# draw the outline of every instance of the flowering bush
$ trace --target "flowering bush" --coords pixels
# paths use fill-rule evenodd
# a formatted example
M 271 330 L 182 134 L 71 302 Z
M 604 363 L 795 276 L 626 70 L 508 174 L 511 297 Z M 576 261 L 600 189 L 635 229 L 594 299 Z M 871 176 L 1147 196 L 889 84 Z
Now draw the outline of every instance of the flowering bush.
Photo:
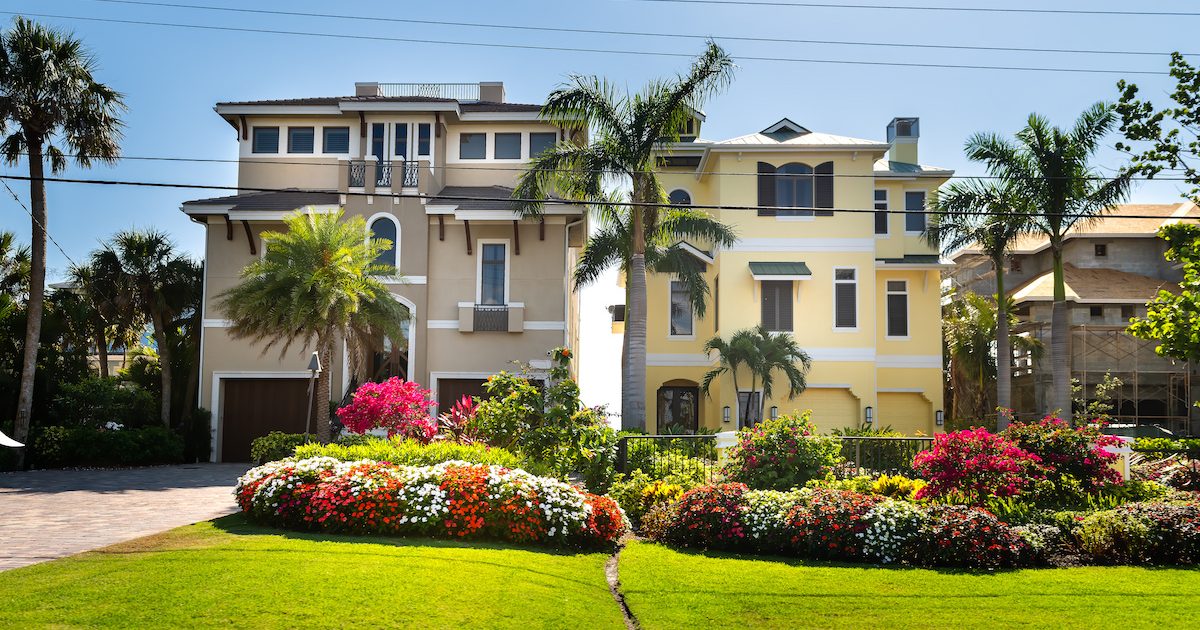
M 1148 548 L 1150 529 L 1148 521 L 1137 514 L 1119 510 L 1106 510 L 1078 516 L 1071 532 L 1079 549 L 1092 557 L 1095 561 L 1114 564 L 1141 561 L 1144 557 Z
M 787 516 L 787 523 L 793 547 L 806 557 L 855 560 L 862 557 L 862 536 L 867 527 L 866 515 L 881 501 L 880 497 L 835 490 L 815 490 L 807 501 L 793 508 Z
M 1117 455 L 1108 452 L 1105 447 L 1121 445 L 1122 440 L 1114 436 L 1102 434 L 1098 428 L 1092 427 L 1075 428 L 1058 418 L 1048 416 L 1037 422 L 1012 424 L 1002 434 L 1020 448 L 1037 456 L 1046 471 L 1046 479 L 1061 492 L 1077 485 L 1085 492 L 1096 492 L 1109 483 L 1121 483 L 1121 475 L 1110 465 L 1119 459 Z
M 433 466 L 411 467 L 368 460 L 345 462 L 327 456 L 300 460 L 283 460 L 252 469 L 240 478 L 234 492 L 241 509 L 255 520 L 280 527 L 342 533 L 435 536 L 465 538 L 488 538 L 523 543 L 546 543 L 594 545 L 613 544 L 627 529 L 627 519 L 612 499 L 589 494 L 557 480 L 535 476 L 520 470 L 450 461 Z
M 678 479 L 669 476 L 665 479 L 653 479 L 640 470 L 635 470 L 628 477 L 619 474 L 609 490 L 609 495 L 616 500 L 634 524 L 638 524 L 644 514 L 659 505 L 672 503 L 678 500 L 684 493 L 696 485 L 685 479 Z
M 793 509 L 808 501 L 813 494 L 811 490 L 803 489 L 785 492 L 772 490 L 761 490 L 748 492 L 744 495 L 745 505 L 742 512 L 744 522 L 752 542 L 756 548 L 767 552 L 778 551 L 792 544 L 788 535 L 788 518 Z
M 1015 495 L 1028 488 L 1045 474 L 1038 457 L 1022 449 L 1003 436 L 991 433 L 982 428 L 936 435 L 932 449 L 917 454 L 912 465 L 918 474 L 928 480 L 928 484 L 917 493 L 916 499 L 952 497 L 959 497 L 971 503 L 979 503 L 990 497 Z
M 1134 503 L 1119 507 L 1115 511 L 1138 519 L 1147 526 L 1145 556 L 1152 562 L 1168 564 L 1194 564 L 1200 562 L 1200 503 L 1179 504 L 1147 503 Z
M 437 432 L 437 424 L 431 416 L 431 410 L 437 405 L 430 397 L 431 392 L 423 388 L 417 383 L 393 377 L 379 383 L 365 382 L 354 392 L 351 404 L 337 410 L 338 418 L 348 430 L 360 434 L 375 429 L 385 429 L 389 437 L 399 435 L 428 443 Z
M 749 488 L 743 483 L 727 483 L 696 488 L 683 494 L 675 508 L 675 520 L 669 524 L 664 533 L 666 539 L 681 545 L 705 548 L 737 548 L 746 544 L 747 532 L 743 519 L 744 503 L 743 498 Z
M 985 510 L 959 505 L 936 505 L 927 509 L 928 519 L 922 532 L 923 544 L 918 556 L 922 564 L 934 566 L 984 567 L 989 568 L 1019 566 L 1030 554 L 1029 544 L 1010 527 Z
M 476 399 L 468 395 L 463 395 L 450 409 L 439 416 L 438 423 L 440 432 L 436 438 L 469 444 L 479 441 L 478 431 L 473 425 L 478 405 Z
M 929 519 L 925 510 L 915 504 L 904 501 L 883 501 L 871 509 L 865 516 L 866 527 L 859 535 L 862 539 L 862 553 L 865 558 L 885 564 L 907 563 L 916 561 L 921 532 Z
M 785 490 L 803 486 L 809 480 L 823 476 L 841 460 L 841 441 L 833 436 L 817 436 L 815 428 L 810 419 L 810 411 L 800 415 L 785 415 L 773 420 L 766 420 L 738 432 L 738 442 L 729 451 L 729 459 L 723 470 L 728 480 L 745 483 L 751 488 Z

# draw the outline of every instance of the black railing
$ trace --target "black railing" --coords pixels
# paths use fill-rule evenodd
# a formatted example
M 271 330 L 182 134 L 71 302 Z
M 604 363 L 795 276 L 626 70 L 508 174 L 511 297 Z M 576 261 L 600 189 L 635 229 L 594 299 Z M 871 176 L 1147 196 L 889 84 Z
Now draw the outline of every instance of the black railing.
M 363 188 L 367 179 L 367 172 L 373 165 L 375 172 L 375 186 L 379 188 L 391 188 L 393 181 L 393 170 L 399 168 L 402 188 L 414 188 L 418 186 L 419 180 L 419 163 L 415 161 L 400 161 L 352 160 L 349 165 L 349 171 L 348 186 L 352 188 Z
M 698 435 L 623 435 L 618 441 L 616 470 L 627 475 L 639 469 L 652 477 L 661 478 L 673 474 L 690 477 L 699 476 L 706 482 L 715 482 L 718 469 L 716 436 L 711 434 Z
M 367 165 L 367 162 L 359 160 L 349 162 L 349 177 L 348 186 L 352 188 L 361 188 L 365 186 Z
M 913 467 L 913 460 L 917 454 L 932 447 L 933 439 L 928 437 L 884 437 L 842 436 L 842 456 L 845 461 L 834 470 L 836 476 L 843 477 L 852 477 L 860 474 L 873 475 L 883 474 L 912 476 L 914 472 Z
M 390 188 L 392 184 L 392 162 L 384 161 L 378 161 L 376 165 L 375 183 L 377 188 Z
M 419 163 L 415 161 L 407 161 L 403 163 L 402 187 L 407 188 L 414 188 L 418 187 L 419 181 Z
M 473 330 L 477 332 L 507 332 L 509 328 L 509 310 L 507 306 L 503 305 L 475 305 L 474 308 Z

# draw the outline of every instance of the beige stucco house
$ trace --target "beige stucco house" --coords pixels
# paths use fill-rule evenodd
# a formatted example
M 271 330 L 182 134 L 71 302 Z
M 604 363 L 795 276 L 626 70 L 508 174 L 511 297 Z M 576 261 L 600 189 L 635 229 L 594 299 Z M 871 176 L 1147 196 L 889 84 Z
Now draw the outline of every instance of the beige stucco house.
M 281 228 L 283 216 L 304 208 L 364 217 L 371 233 L 395 244 L 382 260 L 397 269 L 385 282 L 411 314 L 403 347 L 380 347 L 360 362 L 341 349 L 330 367 L 336 398 L 347 394 L 355 383 L 398 375 L 432 389 L 443 407 L 465 394 L 478 394 L 485 377 L 519 362 L 548 368 L 548 350 L 561 344 L 578 347 L 577 299 L 566 282 L 587 230 L 582 207 L 547 204 L 541 220 L 520 218 L 507 198 L 529 157 L 566 138 L 566 132 L 540 120 L 540 105 L 507 103 L 503 84 L 399 84 L 357 83 L 351 96 L 218 103 L 214 109 L 230 126 L 239 152 L 238 195 L 184 202 L 181 210 L 206 229 L 204 307 L 199 388 L 201 404 L 212 409 L 213 461 L 246 461 L 250 440 L 271 430 L 302 431 L 305 423 L 310 348 L 295 348 L 286 357 L 230 336 L 216 297 L 235 283 L 243 267 L 261 253 L 261 232 Z

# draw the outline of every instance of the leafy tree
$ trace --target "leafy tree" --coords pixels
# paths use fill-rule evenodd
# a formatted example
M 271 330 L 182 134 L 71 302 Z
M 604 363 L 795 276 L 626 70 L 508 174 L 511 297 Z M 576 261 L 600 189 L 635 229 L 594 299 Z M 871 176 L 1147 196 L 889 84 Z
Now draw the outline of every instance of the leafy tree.
M 330 418 L 327 402 L 332 399 L 330 372 L 335 342 L 345 338 L 350 352 L 357 355 L 384 336 L 396 344 L 403 342 L 403 328 L 409 316 L 408 311 L 375 276 L 394 275 L 394 269 L 375 263 L 376 257 L 391 245 L 386 239 L 363 239 L 368 230 L 362 216 L 342 221 L 342 212 L 319 214 L 311 210 L 285 217 L 285 232 L 262 232 L 264 255 L 243 269 L 240 283 L 222 294 L 220 306 L 232 322 L 231 335 L 264 343 L 263 353 L 279 345 L 281 358 L 296 344 L 305 348 L 316 347 L 323 369 L 318 377 L 316 431 L 319 440 L 327 443 L 331 437 Z
M 1132 159 L 1126 171 L 1133 174 L 1139 174 L 1151 179 L 1166 170 L 1179 172 L 1190 187 L 1185 194 L 1193 201 L 1200 199 L 1200 70 L 1188 62 L 1182 54 L 1176 52 L 1171 55 L 1170 75 L 1176 82 L 1175 89 L 1168 94 L 1171 104 L 1160 108 L 1150 101 L 1138 97 L 1139 89 L 1137 85 L 1121 80 L 1118 85 L 1121 95 L 1115 109 L 1121 120 L 1120 130 L 1126 139 L 1117 143 L 1116 148 L 1129 154 Z
M 122 301 L 123 296 L 114 283 L 114 278 L 99 276 L 94 267 L 86 264 L 72 266 L 69 270 L 69 278 L 81 300 L 84 311 L 83 315 L 97 349 L 100 376 L 109 377 L 108 358 L 108 346 L 114 340 L 125 346 L 133 342 L 138 330 L 144 325 L 146 317 L 139 313 L 127 302 Z
M 762 394 L 758 403 L 758 418 L 762 418 L 766 400 L 771 398 L 774 391 L 776 374 L 780 372 L 786 381 L 787 398 L 791 399 L 801 394 L 807 387 L 806 376 L 811 367 L 811 357 L 801 349 L 791 335 L 784 333 L 773 333 L 761 325 L 736 331 L 727 343 L 718 336 L 711 339 L 705 344 L 705 352 L 717 351 L 720 364 L 706 373 L 702 380 L 701 389 L 704 394 L 709 395 L 712 381 L 722 374 L 730 374 L 735 392 L 739 391 L 737 385 L 737 370 L 743 366 L 750 372 L 751 380 L 750 392 L 758 391 L 758 383 L 762 384 Z M 749 404 L 741 412 L 740 424 L 745 427 L 749 421 Z
M 731 81 L 735 66 L 725 51 L 711 41 L 703 54 L 694 61 L 689 71 L 671 79 L 651 81 L 636 95 L 619 94 L 611 84 L 598 77 L 576 76 L 549 95 L 541 114 L 549 122 L 574 133 L 590 132 L 589 142 L 564 142 L 534 158 L 514 190 L 514 198 L 544 200 L 554 192 L 581 203 L 602 199 L 609 186 L 629 189 L 628 226 L 627 300 L 621 412 L 623 428 L 637 430 L 645 429 L 646 369 L 646 275 L 651 236 L 657 234 L 662 213 L 657 205 L 665 202 L 665 194 L 656 175 L 657 158 L 669 151 L 670 143 L 678 141 L 680 129 L 699 111 L 707 98 L 720 91 Z M 540 202 L 522 203 L 523 214 L 536 217 L 543 210 Z
M 15 165 L 25 157 L 29 168 L 32 233 L 30 262 L 31 268 L 25 337 L 18 402 L 15 423 L 15 439 L 23 442 L 27 439 L 32 410 L 34 382 L 44 306 L 46 263 L 47 204 L 44 177 L 47 162 L 53 175 L 67 168 L 68 155 L 73 155 L 77 166 L 88 169 L 94 161 L 112 163 L 118 155 L 121 123 L 119 116 L 125 109 L 121 94 L 94 79 L 96 63 L 80 39 L 17 16 L 11 29 L 0 36 L 0 150 L 8 164 Z
M 1162 290 L 1147 304 L 1146 316 L 1132 319 L 1127 332 L 1138 338 L 1159 342 L 1156 348 L 1157 354 L 1190 362 L 1200 361 L 1200 227 L 1194 224 L 1176 223 L 1162 226 L 1158 235 L 1167 242 L 1165 259 L 1182 265 L 1183 275 L 1179 293 Z
M 1044 117 L 1031 113 L 1025 127 L 1016 134 L 1014 141 L 993 133 L 979 133 L 968 140 L 966 153 L 969 159 L 985 163 L 988 173 L 1011 187 L 1034 216 L 1032 220 L 1033 229 L 1047 238 L 1053 261 L 1053 301 L 1051 317 L 1051 356 L 1052 386 L 1051 407 L 1061 410 L 1069 419 L 1071 407 L 1070 388 L 1070 358 L 1067 351 L 1069 331 L 1069 307 L 1067 303 L 1063 273 L 1063 251 L 1067 233 L 1074 227 L 1097 219 L 1128 197 L 1131 180 L 1128 172 L 1109 179 L 1103 176 L 1089 164 L 1102 140 L 1117 122 L 1113 105 L 1098 103 L 1084 111 L 1069 130 L 1054 126 Z

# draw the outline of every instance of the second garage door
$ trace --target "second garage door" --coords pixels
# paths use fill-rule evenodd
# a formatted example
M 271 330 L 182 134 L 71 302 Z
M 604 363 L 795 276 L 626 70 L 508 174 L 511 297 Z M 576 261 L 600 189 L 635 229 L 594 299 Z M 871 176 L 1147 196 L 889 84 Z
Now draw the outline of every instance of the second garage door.
M 221 384 L 223 389 L 221 461 L 232 462 L 251 462 L 250 448 L 252 440 L 272 432 L 301 433 L 305 431 L 307 403 L 309 399 L 307 378 L 288 379 L 222 379 Z
M 821 433 L 826 433 L 833 429 L 859 426 L 859 400 L 846 388 L 812 388 L 805 391 L 796 400 L 784 402 L 781 411 L 788 406 L 793 406 L 796 411 L 812 409 L 812 420 Z

